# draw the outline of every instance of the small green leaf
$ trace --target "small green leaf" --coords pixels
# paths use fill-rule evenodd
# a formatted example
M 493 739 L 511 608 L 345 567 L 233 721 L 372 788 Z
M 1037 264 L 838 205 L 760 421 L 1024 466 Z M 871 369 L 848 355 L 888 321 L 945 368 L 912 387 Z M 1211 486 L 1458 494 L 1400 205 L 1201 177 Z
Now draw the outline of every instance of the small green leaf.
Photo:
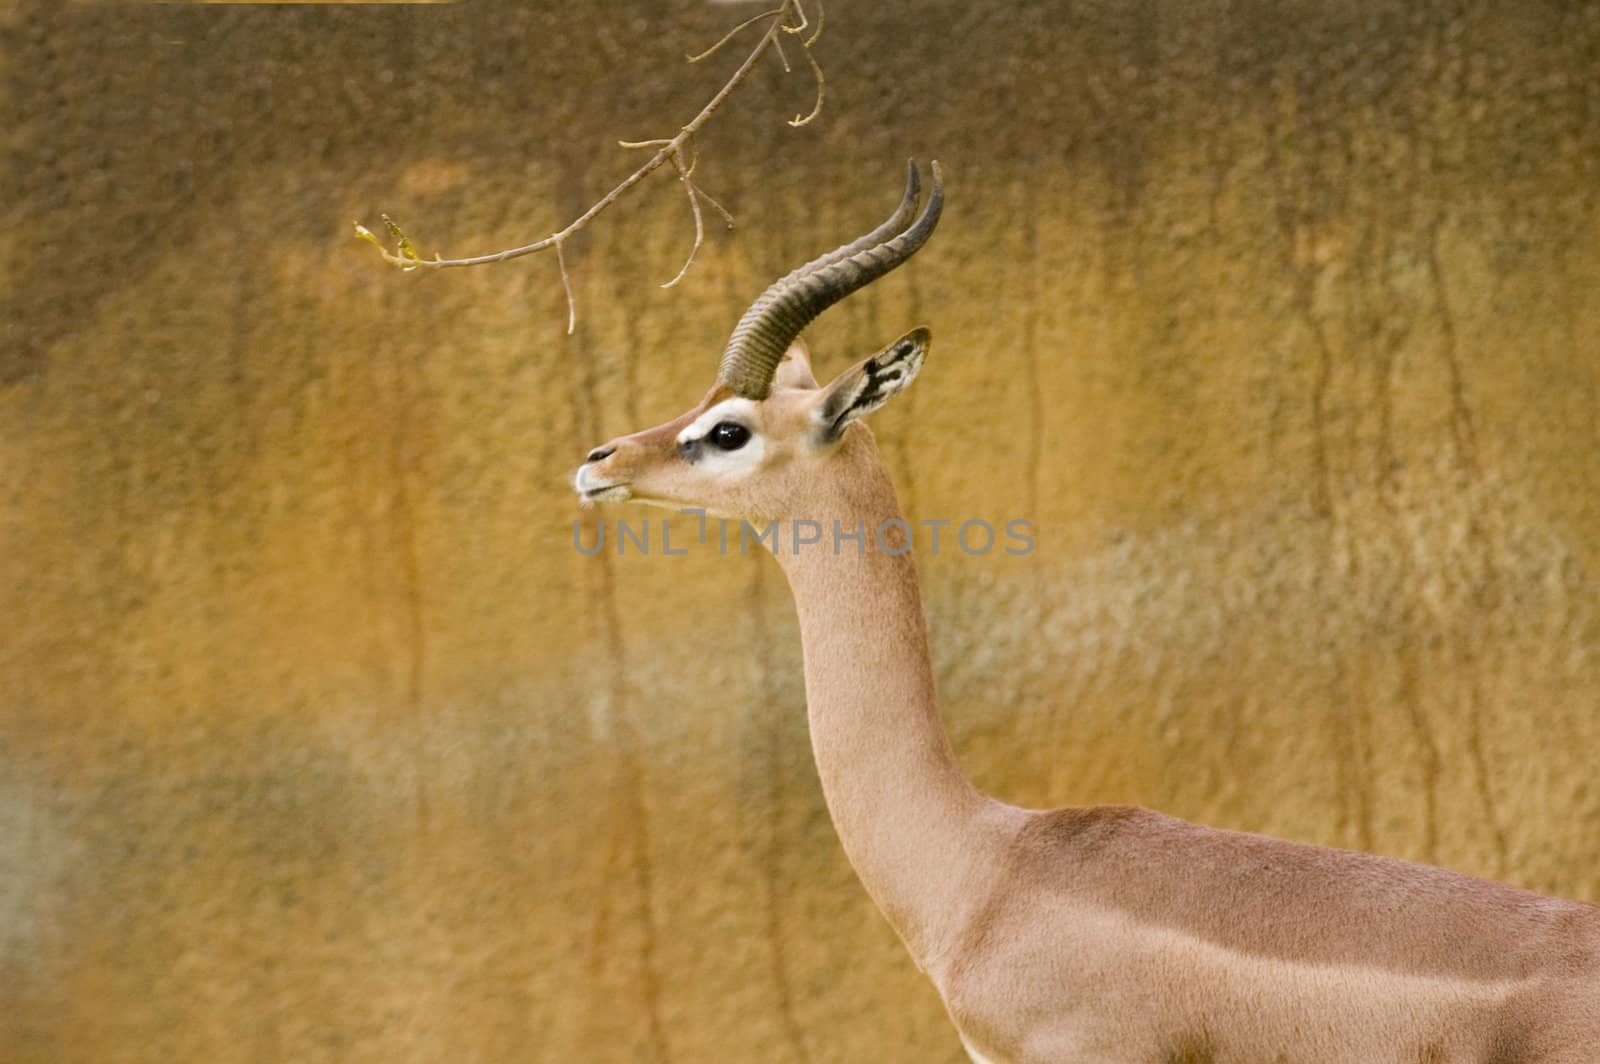
M 415 262 L 420 261 L 420 256 L 409 238 L 399 227 L 395 222 L 386 215 L 382 216 L 390 234 L 396 239 L 399 256 Z
M 357 221 L 354 225 L 355 235 L 359 238 L 382 250 L 383 246 L 377 237 L 366 227 Z

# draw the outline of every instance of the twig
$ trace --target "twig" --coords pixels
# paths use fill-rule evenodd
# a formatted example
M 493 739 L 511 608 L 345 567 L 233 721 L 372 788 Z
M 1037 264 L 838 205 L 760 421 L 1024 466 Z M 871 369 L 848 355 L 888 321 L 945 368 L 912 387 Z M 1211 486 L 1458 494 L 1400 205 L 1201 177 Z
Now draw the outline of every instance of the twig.
M 673 164 L 678 173 L 689 200 L 695 225 L 695 239 L 688 257 L 676 275 L 669 281 L 661 285 L 662 289 L 674 287 L 684 276 L 692 264 L 703 242 L 703 218 L 697 189 L 691 179 L 694 165 L 692 161 L 686 167 L 680 157 L 674 157 Z
M 736 223 L 732 214 L 715 199 L 696 185 L 696 191 L 699 197 L 712 206 L 723 218 L 728 229 L 733 229 Z
M 779 8 L 762 12 L 745 20 L 736 26 L 709 48 L 698 54 L 684 56 L 689 63 L 697 63 L 713 55 L 736 36 L 741 31 L 751 25 L 763 19 L 784 13 L 784 8 Z
M 576 314 L 570 279 L 565 266 L 562 245 L 634 186 L 668 162 L 673 164 L 689 199 L 696 227 L 695 241 L 687 260 L 676 276 L 663 287 L 674 285 L 685 275 L 702 244 L 704 227 L 700 202 L 702 198 L 716 209 L 731 229 L 734 223 L 732 215 L 693 181 L 695 135 L 749 76 L 767 49 L 778 48 L 781 58 L 780 32 L 797 36 L 812 25 L 798 0 L 785 0 L 777 7 L 743 21 L 705 51 L 688 59 L 695 63 L 716 53 L 741 31 L 765 19 L 770 20 L 754 47 L 728 80 L 674 137 L 639 141 L 618 141 L 620 146 L 631 149 L 654 148 L 654 153 L 639 167 L 565 227 L 537 241 L 499 252 L 460 258 L 422 258 L 408 236 L 385 214 L 383 221 L 395 247 L 391 250 L 360 222 L 355 224 L 355 235 L 377 247 L 384 259 L 407 273 L 422 268 L 437 269 L 474 266 L 496 263 L 555 248 L 569 310 L 568 333 L 574 331 Z M 804 125 L 819 113 L 823 100 L 821 69 L 809 52 L 821 30 L 820 0 L 815 33 L 801 42 L 818 82 L 818 94 L 812 114 L 788 123 L 793 126 Z
M 816 28 L 812 36 L 805 41 L 804 46 L 808 50 L 814 46 L 822 35 L 824 23 L 824 12 L 822 0 L 817 0 L 817 21 Z
M 798 23 L 784 26 L 784 31 L 796 36 L 805 32 L 809 25 L 809 20 L 800 1 L 796 0 L 794 9 L 799 18 Z
M 824 103 L 825 87 L 824 75 L 810 48 L 806 47 L 802 50 L 810 65 L 816 80 L 816 96 L 814 106 L 811 112 L 804 116 L 797 115 L 795 119 L 788 122 L 791 127 L 801 127 L 807 125 L 820 114 Z
M 575 332 L 576 313 L 575 302 L 569 276 L 565 266 L 562 243 L 558 241 L 556 245 L 557 258 L 569 312 L 567 331 L 567 335 L 571 336 Z
M 810 37 L 804 40 L 802 47 L 816 80 L 817 93 L 813 109 L 808 115 L 796 117 L 787 124 L 793 127 L 799 127 L 809 124 L 821 111 L 823 105 L 825 92 L 825 81 L 823 73 L 812 52 L 813 47 L 821 37 L 824 26 L 824 12 L 822 0 L 817 0 L 817 14 L 815 28 Z M 809 25 L 809 18 L 796 0 L 796 9 L 800 15 L 801 21 L 798 25 L 783 27 L 785 31 L 797 36 L 805 32 Z

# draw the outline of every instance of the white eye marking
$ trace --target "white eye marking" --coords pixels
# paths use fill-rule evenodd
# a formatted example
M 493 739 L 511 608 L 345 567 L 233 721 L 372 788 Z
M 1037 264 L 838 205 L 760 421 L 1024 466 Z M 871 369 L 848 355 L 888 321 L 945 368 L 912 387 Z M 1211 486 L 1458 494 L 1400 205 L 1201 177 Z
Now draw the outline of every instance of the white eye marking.
M 754 427 L 757 402 L 743 398 L 732 398 L 717 404 L 698 417 L 675 438 L 679 444 L 701 439 L 719 422 L 725 420 L 737 421 L 750 428 L 756 439 L 760 438 Z
M 677 435 L 677 441 L 698 470 L 719 477 L 741 477 L 760 467 L 765 451 L 765 439 L 755 427 L 757 423 L 757 402 L 744 398 L 732 398 L 716 404 L 697 418 Z M 708 436 L 721 422 L 732 422 L 749 429 L 750 437 L 742 446 L 730 451 L 715 446 Z
M 752 434 L 748 442 L 736 450 L 728 451 L 715 447 L 708 441 L 702 441 L 695 449 L 694 463 L 697 468 L 711 475 L 723 477 L 741 477 L 755 470 L 761 463 L 765 449 L 765 440 L 760 434 Z

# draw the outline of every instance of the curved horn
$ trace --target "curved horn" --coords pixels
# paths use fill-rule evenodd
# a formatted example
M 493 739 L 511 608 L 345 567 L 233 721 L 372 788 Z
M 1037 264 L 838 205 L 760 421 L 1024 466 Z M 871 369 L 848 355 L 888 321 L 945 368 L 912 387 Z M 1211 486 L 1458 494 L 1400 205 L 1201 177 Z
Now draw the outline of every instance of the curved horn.
M 942 175 L 938 161 L 931 163 L 932 191 L 920 214 L 908 228 L 900 229 L 914 205 L 918 188 L 913 164 L 905 198 L 890 219 L 870 233 L 802 267 L 771 286 L 747 309 L 735 328 L 721 358 L 718 378 L 739 396 L 760 400 L 768 396 L 776 369 L 789 345 L 812 320 L 833 304 L 903 263 L 923 245 L 938 223 L 943 204 Z
M 884 242 L 899 234 L 916 211 L 920 195 L 920 176 L 913 158 L 908 160 L 906 188 L 901 201 L 892 215 L 869 233 L 797 268 L 776 283 L 773 287 L 785 286 L 822 267 Z

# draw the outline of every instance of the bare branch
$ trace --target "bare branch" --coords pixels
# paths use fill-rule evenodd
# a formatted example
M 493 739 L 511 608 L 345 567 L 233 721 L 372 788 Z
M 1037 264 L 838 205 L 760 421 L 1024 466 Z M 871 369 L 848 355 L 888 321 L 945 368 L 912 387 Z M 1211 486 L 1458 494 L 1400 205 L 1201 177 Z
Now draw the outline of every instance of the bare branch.
M 804 32 L 809 25 L 809 19 L 805 12 L 800 0 L 795 0 L 794 7 L 794 12 L 799 16 L 799 22 L 792 25 L 785 25 L 784 29 L 788 32 L 794 35 L 798 35 Z
M 809 24 L 809 20 L 799 0 L 793 4 L 794 12 L 799 17 L 799 22 L 793 25 L 786 24 L 783 28 L 785 32 L 798 36 L 805 31 Z
M 574 331 L 576 314 L 571 282 L 565 266 L 562 245 L 632 188 L 665 164 L 672 163 L 688 198 L 695 221 L 695 242 L 681 270 L 664 287 L 675 285 L 687 272 L 704 241 L 704 223 L 701 199 L 710 204 L 732 229 L 734 217 L 692 180 L 696 161 L 695 136 L 745 80 L 768 50 L 776 50 L 786 70 L 791 69 L 779 39 L 784 32 L 797 37 L 814 24 L 799 0 L 784 0 L 777 6 L 741 22 L 707 50 L 688 59 L 694 63 L 715 54 L 744 29 L 766 20 L 765 28 L 754 46 L 730 77 L 674 137 L 618 142 L 624 149 L 654 149 L 649 158 L 623 180 L 564 227 L 536 241 L 494 253 L 458 258 L 423 258 L 408 235 L 386 214 L 382 220 L 392 243 L 389 247 L 369 229 L 356 222 L 354 235 L 374 245 L 385 260 L 405 272 L 484 265 L 500 262 L 555 248 L 569 308 L 568 333 Z M 815 118 L 823 104 L 822 71 L 808 50 L 821 32 L 821 0 L 817 0 L 817 17 L 812 35 L 801 42 L 817 82 L 817 99 L 810 115 L 798 117 L 788 124 L 800 127 Z
M 698 145 L 692 136 L 686 141 L 685 145 L 689 150 L 690 155 L 688 162 L 684 165 L 681 148 L 673 160 L 674 165 L 682 176 L 686 173 L 691 176 L 698 162 Z
M 792 67 L 782 46 L 782 41 L 774 39 L 773 44 L 774 50 L 782 65 L 785 73 L 792 73 Z
M 816 28 L 812 36 L 804 42 L 804 47 L 810 49 L 815 45 L 822 35 L 824 23 L 824 12 L 822 0 L 817 0 L 817 15 Z
M 680 157 L 675 157 L 673 162 L 689 200 L 695 225 L 695 239 L 688 257 L 676 275 L 669 281 L 661 285 L 662 289 L 674 287 L 687 273 L 703 243 L 704 234 L 703 217 L 699 202 L 699 193 L 691 178 L 694 163 L 685 166 Z
M 742 30 L 759 21 L 782 13 L 784 9 L 780 8 L 766 11 L 753 16 L 736 26 L 717 42 L 706 50 L 696 55 L 686 55 L 686 60 L 690 63 L 697 63 L 713 55 L 729 42 Z
M 572 335 L 575 330 L 576 313 L 575 302 L 569 276 L 565 266 L 562 242 L 558 241 L 555 245 L 564 290 L 568 306 L 569 314 L 567 330 L 567 335 Z
M 825 85 L 823 73 L 808 45 L 802 49 L 810 65 L 816 80 L 817 93 L 814 106 L 811 112 L 804 116 L 799 116 L 787 123 L 792 127 L 801 127 L 807 125 L 820 114 L 824 103 Z
M 713 207 L 724 219 L 727 229 L 732 230 L 736 224 L 733 215 L 716 200 L 697 185 L 696 190 L 699 196 Z

